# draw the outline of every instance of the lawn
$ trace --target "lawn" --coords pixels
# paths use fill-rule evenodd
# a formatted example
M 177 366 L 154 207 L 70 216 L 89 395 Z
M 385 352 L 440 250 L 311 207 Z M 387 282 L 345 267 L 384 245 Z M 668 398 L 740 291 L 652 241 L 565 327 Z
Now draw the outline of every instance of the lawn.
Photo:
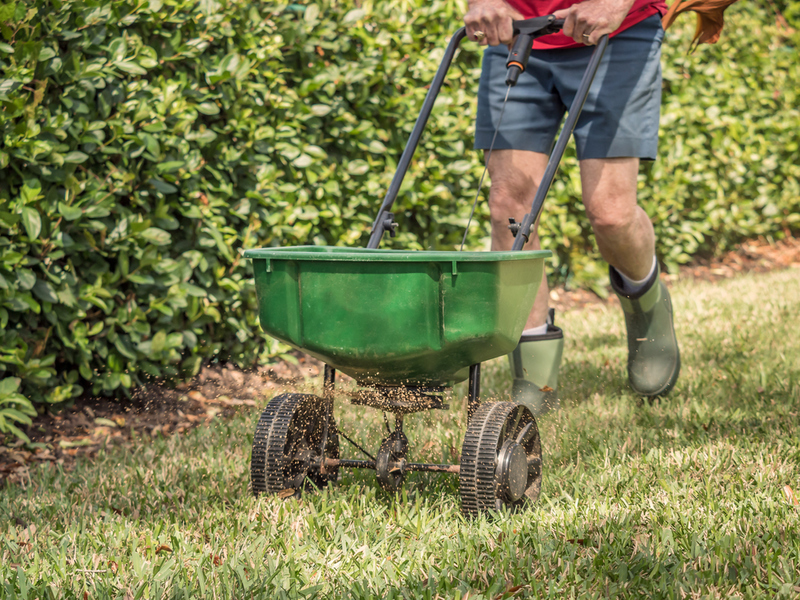
M 544 478 L 540 502 L 527 512 L 468 520 L 460 515 L 457 477 L 412 473 L 399 496 L 380 491 L 372 472 L 343 472 L 335 486 L 299 499 L 253 498 L 248 491 L 250 447 L 257 411 L 168 438 L 137 438 L 131 448 L 110 446 L 68 472 L 49 464 L 32 470 L 28 481 L 0 490 L 0 598 L 352 598 L 695 597 L 797 597 L 800 593 L 800 476 L 800 335 L 800 269 L 712 282 L 681 281 L 672 286 L 683 359 L 682 377 L 670 398 L 650 405 L 625 390 L 624 326 L 618 308 L 601 305 L 557 316 L 567 335 L 561 394 L 563 411 L 539 420 L 544 454 Z M 407 418 L 413 460 L 455 461 L 459 451 L 465 424 L 463 383 L 455 389 L 451 409 Z M 343 404 L 335 413 L 341 427 L 374 450 L 381 435 L 379 413 Z M 484 398 L 507 394 L 508 365 L 501 359 L 485 366 Z M 362 458 L 344 443 L 344 456 Z

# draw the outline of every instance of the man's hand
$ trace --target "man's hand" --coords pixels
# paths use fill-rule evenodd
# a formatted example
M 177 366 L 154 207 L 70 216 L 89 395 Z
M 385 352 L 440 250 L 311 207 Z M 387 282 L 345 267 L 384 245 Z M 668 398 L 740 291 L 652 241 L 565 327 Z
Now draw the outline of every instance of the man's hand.
M 595 45 L 603 35 L 612 33 L 621 25 L 627 14 L 633 4 L 633 0 L 586 0 L 570 7 L 553 13 L 556 18 L 565 20 L 562 32 L 577 42 L 588 45 Z
M 464 17 L 468 38 L 476 41 L 481 45 L 491 45 L 510 44 L 513 40 L 513 32 L 512 21 L 522 19 L 522 15 L 515 10 L 503 0 L 470 0 L 468 13 Z

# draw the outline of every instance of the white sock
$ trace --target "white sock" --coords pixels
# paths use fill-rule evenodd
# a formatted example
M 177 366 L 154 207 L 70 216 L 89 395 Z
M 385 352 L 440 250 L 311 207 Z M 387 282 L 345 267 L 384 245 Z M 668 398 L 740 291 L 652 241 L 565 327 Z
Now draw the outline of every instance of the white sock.
M 525 336 L 542 335 L 546 334 L 548 326 L 546 322 L 545 324 L 536 327 L 525 329 L 521 334 Z
M 642 290 L 645 284 L 653 275 L 657 267 L 657 261 L 654 255 L 651 270 L 645 278 L 640 280 L 635 280 L 631 279 L 617 269 L 617 272 L 620 276 L 623 282 L 623 288 L 626 293 L 635 294 Z

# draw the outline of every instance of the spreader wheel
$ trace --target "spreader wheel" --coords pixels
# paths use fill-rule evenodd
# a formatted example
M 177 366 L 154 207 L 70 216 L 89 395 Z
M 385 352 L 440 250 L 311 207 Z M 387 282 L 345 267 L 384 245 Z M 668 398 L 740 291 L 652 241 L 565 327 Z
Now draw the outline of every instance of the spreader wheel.
M 317 396 L 301 394 L 282 394 L 273 398 L 262 413 L 255 430 L 251 461 L 251 481 L 254 494 L 264 493 L 299 496 L 309 481 L 319 488 L 336 479 L 338 469 L 321 470 L 325 458 L 339 459 L 339 442 L 333 415 L 328 414 L 326 427 L 326 402 Z
M 483 511 L 507 509 L 517 510 L 538 499 L 541 487 L 542 469 L 542 453 L 537 424 L 530 410 L 523 405 L 510 402 L 493 402 L 482 404 L 471 419 L 462 449 L 459 479 L 463 513 L 474 516 Z

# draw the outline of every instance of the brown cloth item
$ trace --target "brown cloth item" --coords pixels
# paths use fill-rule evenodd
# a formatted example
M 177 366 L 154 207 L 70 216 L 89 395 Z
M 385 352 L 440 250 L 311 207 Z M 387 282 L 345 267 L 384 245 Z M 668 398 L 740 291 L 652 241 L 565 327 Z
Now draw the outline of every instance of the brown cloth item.
M 726 8 L 737 0 L 676 0 L 670 7 L 662 19 L 662 25 L 665 30 L 674 22 L 678 15 L 684 12 L 692 11 L 697 13 L 697 25 L 691 45 L 692 50 L 702 43 L 716 43 L 719 39 L 724 23 L 723 14 Z

